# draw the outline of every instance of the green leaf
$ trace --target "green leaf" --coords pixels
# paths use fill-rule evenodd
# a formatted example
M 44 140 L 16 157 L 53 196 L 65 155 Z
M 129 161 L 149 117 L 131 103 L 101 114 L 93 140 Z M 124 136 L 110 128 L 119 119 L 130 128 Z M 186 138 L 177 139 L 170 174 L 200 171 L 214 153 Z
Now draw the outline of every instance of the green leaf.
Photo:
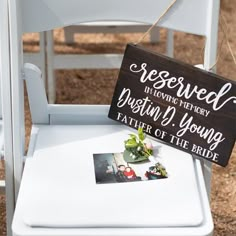
M 167 177 L 167 173 L 166 170 L 161 168 L 160 171 L 161 175 L 165 177 Z
M 148 149 L 148 153 L 151 155 L 153 155 L 153 150 L 152 149 Z
M 134 134 L 129 134 L 129 135 L 132 139 L 136 139 L 138 137 Z
M 147 157 L 146 156 L 138 155 L 137 154 L 136 159 L 133 159 L 130 155 L 130 151 L 126 150 L 125 150 L 123 154 L 124 160 L 128 163 L 136 163 L 140 162 L 147 161 Z
M 145 139 L 145 135 L 142 128 L 140 126 L 138 129 L 138 136 L 141 141 L 143 141 Z
M 168 175 L 168 174 L 164 166 L 160 163 L 156 163 L 155 167 L 158 173 L 159 171 L 161 175 L 165 177 L 169 176 Z
M 138 146 L 138 142 L 137 144 L 136 139 L 127 139 L 129 140 L 125 141 L 125 147 L 128 148 L 137 147 Z

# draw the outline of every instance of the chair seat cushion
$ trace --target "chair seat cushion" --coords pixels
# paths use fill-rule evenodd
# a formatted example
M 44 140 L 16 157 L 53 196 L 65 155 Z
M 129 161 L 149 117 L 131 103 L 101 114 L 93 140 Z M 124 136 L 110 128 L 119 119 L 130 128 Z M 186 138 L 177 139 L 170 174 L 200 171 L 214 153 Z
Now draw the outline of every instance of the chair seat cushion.
M 38 132 L 35 144 L 34 156 L 26 162 L 20 193 L 21 211 L 24 223 L 31 227 L 61 227 L 65 228 L 76 227 L 192 227 L 201 225 L 204 220 L 203 204 L 200 193 L 206 189 L 200 189 L 197 182 L 195 163 L 191 155 L 175 149 L 157 141 L 152 140 L 153 147 L 158 150 L 156 160 L 160 162 L 165 166 L 168 173 L 168 178 L 149 181 L 139 181 L 135 182 L 100 184 L 96 183 L 95 168 L 94 162 L 95 158 L 94 154 L 102 154 L 119 153 L 124 151 L 124 141 L 133 130 L 121 125 L 98 126 L 93 125 L 89 126 L 40 126 Z

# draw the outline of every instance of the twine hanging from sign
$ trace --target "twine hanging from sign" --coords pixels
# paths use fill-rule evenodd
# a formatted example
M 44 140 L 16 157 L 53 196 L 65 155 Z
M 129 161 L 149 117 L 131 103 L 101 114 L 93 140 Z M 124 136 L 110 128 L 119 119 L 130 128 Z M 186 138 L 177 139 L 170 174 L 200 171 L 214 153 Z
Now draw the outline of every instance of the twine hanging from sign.
M 232 57 L 235 64 L 236 66 L 236 59 L 233 53 L 233 51 L 229 42 L 227 31 L 226 33 L 223 26 L 222 25 L 222 29 L 225 35 L 227 43 L 227 45 Z M 224 23 L 227 28 L 228 28 L 227 25 L 226 21 L 223 15 L 222 14 L 222 18 Z
M 178 0 L 173 0 L 171 3 L 164 11 L 161 15 L 156 21 L 157 22 L 154 22 L 152 26 L 144 33 L 136 43 L 133 43 L 136 45 L 140 43 L 152 30 L 158 23 L 166 14 L 172 7 L 176 2 Z
M 226 40 L 227 46 L 231 55 L 235 65 L 236 65 L 236 59 L 234 55 L 233 51 L 229 42 L 227 30 L 228 27 L 225 19 L 223 15 L 221 13 L 220 16 L 221 17 L 226 28 L 226 31 L 222 24 L 221 19 L 220 19 L 219 23 L 221 28 L 223 32 L 223 38 L 220 44 L 219 50 L 215 63 L 211 66 L 210 66 L 209 70 L 213 69 L 217 64 L 221 55 L 221 51 L 222 51 L 223 44 L 226 38 Z M 148 35 L 159 22 L 167 13 L 173 6 L 177 1 L 178 0 L 173 0 L 171 3 L 164 11 L 160 16 L 153 24 L 139 39 L 134 45 L 140 44 L 144 38 Z M 202 51 L 203 52 L 205 48 L 205 43 Z
M 233 52 L 232 48 L 230 44 L 227 31 L 228 31 L 228 26 L 226 22 L 225 18 L 221 12 L 220 17 L 219 24 L 221 29 L 223 33 L 223 37 L 220 44 L 219 51 L 217 56 L 216 61 L 210 68 L 210 70 L 214 68 L 217 64 L 219 60 L 222 55 L 222 51 L 223 45 L 226 39 L 226 43 L 229 50 L 230 54 L 232 57 L 234 63 L 236 66 L 236 59 Z M 202 50 L 203 51 L 205 47 L 205 44 Z
M 229 42 L 227 31 L 226 33 L 223 26 L 222 27 L 222 31 L 223 31 L 226 38 L 227 45 L 231 55 L 236 66 L 236 59 L 234 55 L 233 51 Z M 227 28 L 228 28 L 226 21 L 223 15 L 222 14 L 222 18 L 224 23 Z

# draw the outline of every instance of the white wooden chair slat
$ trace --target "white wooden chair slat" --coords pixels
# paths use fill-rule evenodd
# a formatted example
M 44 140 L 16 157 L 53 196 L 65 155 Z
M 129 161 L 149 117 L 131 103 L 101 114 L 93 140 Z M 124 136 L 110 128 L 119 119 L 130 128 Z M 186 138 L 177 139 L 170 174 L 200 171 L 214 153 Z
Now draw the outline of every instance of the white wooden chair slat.
M 31 97 L 30 105 L 30 109 L 34 111 L 31 116 L 32 122 L 37 124 L 44 123 L 49 123 L 48 109 L 47 102 L 47 98 L 45 92 L 44 84 L 42 79 L 42 75 L 41 71 L 37 67 L 32 64 L 26 63 L 25 65 L 24 72 L 24 76 L 27 82 L 26 84 L 28 93 L 28 96 Z M 36 95 L 35 91 L 38 91 Z M 37 104 L 37 107 L 35 107 L 35 104 Z
M 55 55 L 54 58 L 54 68 L 59 69 L 87 69 L 91 68 L 96 69 L 111 69 L 118 68 L 122 65 L 121 64 L 123 57 L 123 55 L 111 54 L 104 54 L 100 55 L 96 54 L 91 54 L 87 55 Z
M 76 23 L 81 23 L 99 21 L 120 21 L 141 22 L 143 23 L 152 24 L 163 12 L 172 1 L 168 0 L 163 3 L 158 5 L 158 7 L 147 7 L 150 6 L 156 6 L 156 0 L 150 0 L 148 2 L 140 2 L 137 7 L 137 2 L 134 0 L 127 1 L 123 0 L 115 2 L 111 2 L 108 0 L 104 0 L 101 4 L 97 4 L 96 8 L 92 7 L 95 1 L 89 0 L 91 1 L 86 0 L 82 1 L 71 0 L 69 4 L 65 2 L 58 4 L 56 0 L 41 1 L 33 0 L 30 1 L 26 0 L 22 0 L 23 16 L 22 14 L 23 24 L 23 32 L 35 32 L 46 31 L 54 28 L 72 25 Z M 205 0 L 193 1 L 179 0 L 176 5 L 166 19 L 161 22 L 159 26 L 200 35 L 205 35 L 207 31 L 205 22 L 207 22 L 207 13 L 208 7 L 211 7 L 211 2 L 207 2 L 210 5 L 206 6 Z M 38 9 L 42 9 L 44 15 L 42 16 Z M 148 8 L 148 14 L 146 14 L 144 10 Z M 34 22 L 27 20 L 33 18 L 34 18 Z M 107 8 L 103 8 L 105 4 Z M 27 10 L 31 8 L 31 12 Z M 108 13 L 107 9 L 111 9 Z M 197 11 L 193 11 L 194 8 Z
M 108 22 L 95 22 L 83 23 L 77 24 L 70 26 L 64 28 L 64 33 L 65 41 L 67 44 L 75 42 L 74 41 L 74 34 L 79 33 L 113 33 L 111 34 L 118 33 L 132 33 L 145 32 L 149 29 L 150 25 L 134 22 L 119 22 L 112 21 Z M 150 35 L 150 40 L 153 44 L 154 43 L 159 41 L 159 28 L 157 27 L 155 28 L 154 28 Z
M 0 181 L 0 193 L 5 193 L 6 201 L 6 215 L 7 235 L 10 236 L 12 235 L 11 227 L 12 221 L 15 205 L 15 190 L 14 186 L 15 182 L 14 175 L 13 147 L 12 141 L 13 139 L 12 122 L 11 99 L 10 66 L 9 40 L 9 30 L 8 26 L 9 22 L 8 15 L 8 5 L 7 0 L 2 0 L 0 3 L 0 105 L 1 103 L 0 110 L 1 115 L 0 126 L 0 153 L 1 157 L 0 159 L 4 158 L 5 170 L 5 180 Z

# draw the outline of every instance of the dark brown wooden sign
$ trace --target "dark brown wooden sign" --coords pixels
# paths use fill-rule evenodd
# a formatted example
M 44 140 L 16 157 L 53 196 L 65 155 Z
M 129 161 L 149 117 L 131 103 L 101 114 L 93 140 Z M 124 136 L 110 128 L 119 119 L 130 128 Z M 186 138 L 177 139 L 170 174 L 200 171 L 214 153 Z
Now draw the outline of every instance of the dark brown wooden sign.
M 227 165 L 230 156 L 235 142 L 236 130 L 236 85 L 233 81 L 227 80 L 219 76 L 194 67 L 175 60 L 146 50 L 139 46 L 129 44 L 126 49 L 108 117 L 136 129 L 141 126 L 145 132 L 150 135 L 182 150 L 196 155 L 223 166 Z

